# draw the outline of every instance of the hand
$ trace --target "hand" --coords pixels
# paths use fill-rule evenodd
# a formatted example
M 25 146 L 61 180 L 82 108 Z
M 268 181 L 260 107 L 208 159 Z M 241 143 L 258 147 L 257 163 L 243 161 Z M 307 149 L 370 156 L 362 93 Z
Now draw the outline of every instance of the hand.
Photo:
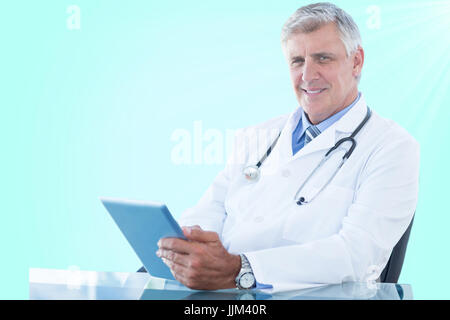
M 198 226 L 192 227 L 183 227 L 183 232 L 188 241 L 176 238 L 164 238 L 159 241 L 157 254 L 169 267 L 176 280 L 180 282 L 191 289 L 208 290 L 213 290 L 229 288 L 235 288 L 235 278 L 239 273 L 241 266 L 240 256 L 230 254 L 223 246 L 216 232 L 204 231 Z

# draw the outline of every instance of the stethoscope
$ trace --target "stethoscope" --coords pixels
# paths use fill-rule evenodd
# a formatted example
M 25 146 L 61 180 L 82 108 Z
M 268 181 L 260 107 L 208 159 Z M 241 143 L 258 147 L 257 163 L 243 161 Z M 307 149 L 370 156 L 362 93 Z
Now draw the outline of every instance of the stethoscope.
M 338 140 L 334 146 L 330 148 L 323 158 L 298 189 L 294 197 L 295 202 L 299 205 L 306 204 L 312 202 L 326 187 L 333 179 L 345 162 L 352 154 L 356 146 L 356 142 L 355 137 L 368 121 L 372 114 L 371 110 L 367 106 L 367 112 L 365 117 L 349 137 L 346 137 Z M 335 170 L 331 177 L 328 180 L 319 190 L 315 195 L 308 199 L 302 196 L 298 197 L 304 187 L 317 171 L 329 158 L 333 152 L 344 142 L 351 142 L 351 147 L 344 155 L 339 165 Z M 243 174 L 247 180 L 255 182 L 260 178 L 260 168 L 262 164 L 270 154 L 278 141 L 281 134 L 281 131 L 277 137 L 259 162 L 255 165 L 246 166 L 243 170 Z

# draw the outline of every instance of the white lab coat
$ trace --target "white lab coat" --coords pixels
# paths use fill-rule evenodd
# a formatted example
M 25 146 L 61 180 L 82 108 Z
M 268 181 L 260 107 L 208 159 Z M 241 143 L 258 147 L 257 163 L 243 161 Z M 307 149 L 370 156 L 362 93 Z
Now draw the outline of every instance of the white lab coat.
M 357 145 L 353 153 L 328 186 L 309 204 L 298 206 L 293 197 L 307 177 L 338 139 L 349 136 L 365 117 L 368 108 L 362 95 L 357 104 L 341 118 L 293 156 L 292 151 L 292 133 L 301 115 L 301 108 L 297 108 L 294 112 L 242 130 L 238 130 L 232 152 L 223 171 L 218 174 L 197 205 L 184 211 L 179 220 L 180 225 L 199 225 L 205 230 L 217 231 L 224 245 L 230 253 L 244 253 L 248 258 L 258 283 L 271 284 L 275 290 L 289 290 L 324 284 L 333 284 L 348 281 L 363 281 L 377 279 L 386 265 L 392 250 L 407 228 L 414 214 L 418 196 L 419 156 L 419 144 L 406 131 L 391 120 L 383 119 L 373 110 L 371 118 L 356 137 Z M 321 168 L 305 187 L 301 195 L 308 199 L 329 179 L 350 144 L 344 143 L 331 159 Z M 256 165 L 281 130 L 281 135 L 274 149 L 261 167 L 261 176 L 258 182 L 249 182 L 244 177 L 241 170 L 248 165 Z

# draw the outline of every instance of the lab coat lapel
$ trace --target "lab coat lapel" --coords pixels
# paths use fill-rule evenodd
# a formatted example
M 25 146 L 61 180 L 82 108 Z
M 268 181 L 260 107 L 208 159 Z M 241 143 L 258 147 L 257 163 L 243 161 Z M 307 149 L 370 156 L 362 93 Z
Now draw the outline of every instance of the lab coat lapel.
M 291 161 L 315 152 L 333 147 L 338 140 L 351 134 L 357 127 L 364 118 L 366 113 L 366 104 L 364 98 L 361 93 L 361 96 L 357 104 L 352 108 L 340 119 L 315 138 L 309 143 L 297 152 L 291 159 Z M 291 154 L 292 156 L 292 149 Z
M 356 129 L 366 116 L 367 110 L 367 106 L 363 94 L 361 96 L 357 104 L 345 115 L 341 119 L 334 124 L 336 124 L 335 131 L 342 133 L 347 133 L 351 134 Z
M 284 126 L 282 130 L 281 135 L 279 141 L 279 148 L 278 152 L 282 161 L 282 162 L 289 161 L 292 157 L 293 153 L 292 152 L 292 135 L 293 131 L 299 120 L 302 110 L 299 106 L 295 111 L 291 113 Z

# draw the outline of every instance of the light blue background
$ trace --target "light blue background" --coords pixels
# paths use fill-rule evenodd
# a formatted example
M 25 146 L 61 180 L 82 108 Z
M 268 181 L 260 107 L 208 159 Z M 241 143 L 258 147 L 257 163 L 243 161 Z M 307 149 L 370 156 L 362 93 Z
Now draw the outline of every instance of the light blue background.
M 171 135 L 183 128 L 194 135 L 195 120 L 200 122 L 204 134 L 209 128 L 223 132 L 251 125 L 291 111 L 297 106 L 279 41 L 281 26 L 297 8 L 309 2 L 295 1 L 169 1 L 159 2 L 131 0 L 126 2 L 101 0 L 57 1 L 20 1 L 4 2 L 0 11 L 1 53 L 0 103 L 1 107 L 1 227 L 0 299 L 26 299 L 28 295 L 28 269 L 32 267 L 65 269 L 73 265 L 83 270 L 134 271 L 140 266 L 138 259 L 98 200 L 99 195 L 165 202 L 176 217 L 199 199 L 223 164 L 196 163 L 177 165 L 170 156 L 175 145 Z M 383 116 L 394 120 L 407 129 L 421 144 L 420 197 L 405 263 L 399 282 L 411 284 L 417 299 L 448 299 L 450 259 L 448 252 L 450 216 L 447 203 L 449 143 L 449 96 L 450 1 L 335 1 L 353 16 L 361 30 L 366 57 L 360 89 L 371 107 Z M 81 10 L 80 29 L 70 30 L 67 26 L 67 6 L 77 4 Z M 203 151 L 211 143 L 203 136 Z

